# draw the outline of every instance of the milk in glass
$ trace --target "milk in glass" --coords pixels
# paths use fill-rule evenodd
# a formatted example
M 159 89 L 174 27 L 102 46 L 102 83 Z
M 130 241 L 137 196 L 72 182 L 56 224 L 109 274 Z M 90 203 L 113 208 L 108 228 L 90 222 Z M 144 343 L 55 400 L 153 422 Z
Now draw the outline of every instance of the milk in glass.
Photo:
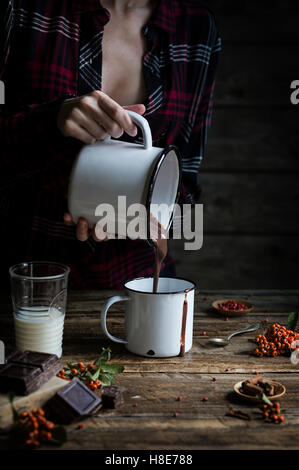
M 19 309 L 17 312 L 14 312 L 14 319 L 16 343 L 17 350 L 31 350 L 48 353 L 55 354 L 60 358 L 62 354 L 62 344 L 64 321 L 65 314 L 55 307 L 34 306 L 30 306 Z

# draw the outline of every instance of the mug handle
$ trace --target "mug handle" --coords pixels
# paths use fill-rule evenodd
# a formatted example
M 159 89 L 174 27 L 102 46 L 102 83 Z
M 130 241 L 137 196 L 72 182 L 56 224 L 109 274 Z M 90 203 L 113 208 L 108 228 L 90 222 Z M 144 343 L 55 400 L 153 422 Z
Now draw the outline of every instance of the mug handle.
M 112 336 L 109 332 L 107 328 L 106 319 L 108 310 L 112 304 L 113 304 L 119 301 L 124 301 L 129 300 L 129 297 L 125 296 L 115 296 L 110 298 L 109 298 L 103 306 L 101 312 L 101 325 L 104 332 L 107 337 L 114 342 L 118 343 L 127 344 L 128 342 L 124 339 L 119 338 Z
M 152 136 L 150 127 L 147 120 L 142 116 L 135 112 L 130 110 L 126 110 L 126 111 L 130 116 L 135 124 L 142 130 L 143 137 L 143 141 L 144 149 L 151 149 L 152 147 Z M 105 137 L 104 142 L 110 140 L 111 136 L 109 134 Z

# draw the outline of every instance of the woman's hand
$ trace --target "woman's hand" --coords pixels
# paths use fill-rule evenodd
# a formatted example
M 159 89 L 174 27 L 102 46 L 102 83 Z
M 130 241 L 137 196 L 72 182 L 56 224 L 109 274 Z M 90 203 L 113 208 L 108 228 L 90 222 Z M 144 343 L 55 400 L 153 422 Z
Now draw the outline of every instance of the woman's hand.
M 89 225 L 87 219 L 86 219 L 82 217 L 78 220 L 76 227 L 76 236 L 79 241 L 85 241 L 91 236 L 96 241 L 106 241 L 110 238 L 106 237 L 102 239 L 99 239 L 96 235 L 94 226 L 93 229 L 89 229 Z M 72 217 L 70 213 L 65 213 L 64 216 L 64 224 L 70 226 L 75 225 L 73 221 Z
M 87 144 L 93 143 L 97 140 L 103 140 L 108 133 L 115 138 L 119 138 L 125 130 L 131 137 L 137 135 L 137 129 L 126 110 L 131 110 L 142 115 L 145 111 L 145 105 L 139 104 L 122 107 L 107 95 L 99 91 L 94 91 L 81 97 L 65 100 L 61 106 L 57 121 L 58 127 L 63 135 L 76 138 Z M 84 218 L 80 218 L 76 226 L 76 235 L 78 240 L 86 241 L 91 235 L 95 241 L 108 241 L 108 237 L 100 240 L 96 235 L 95 228 L 89 230 L 88 221 Z M 63 216 L 65 225 L 74 225 L 71 214 L 67 213 Z
M 78 221 L 76 227 L 76 236 L 79 241 L 86 241 L 91 236 L 95 241 L 99 242 L 104 241 L 108 241 L 111 237 L 110 238 L 104 233 L 103 229 L 99 231 L 98 229 L 97 232 L 95 226 L 91 229 L 86 218 L 81 217 Z M 64 213 L 64 224 L 70 226 L 74 226 L 75 224 L 70 213 Z M 104 234 L 100 239 L 98 236 L 99 234 Z M 116 234 L 114 237 L 115 239 L 119 238 Z
M 109 133 L 113 138 L 118 138 L 125 132 L 133 137 L 137 135 L 137 129 L 131 118 L 125 110 L 131 110 L 143 115 L 145 111 L 145 105 L 139 104 L 123 107 L 116 102 L 103 92 L 95 90 L 88 94 L 78 97 L 65 100 L 62 104 L 58 115 L 57 122 L 58 128 L 64 136 L 72 137 L 76 138 L 86 144 L 91 144 L 98 140 L 103 140 Z

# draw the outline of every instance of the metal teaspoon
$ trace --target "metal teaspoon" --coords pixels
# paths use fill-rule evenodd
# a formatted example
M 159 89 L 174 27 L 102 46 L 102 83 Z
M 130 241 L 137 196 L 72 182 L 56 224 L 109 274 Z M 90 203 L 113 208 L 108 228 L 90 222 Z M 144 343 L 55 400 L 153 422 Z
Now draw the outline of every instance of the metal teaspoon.
M 220 346 L 224 346 L 228 345 L 231 338 L 236 335 L 247 332 L 255 331 L 259 329 L 261 325 L 260 321 L 257 323 L 249 326 L 241 330 L 232 333 L 225 338 L 213 337 L 208 339 L 209 342 L 215 345 Z

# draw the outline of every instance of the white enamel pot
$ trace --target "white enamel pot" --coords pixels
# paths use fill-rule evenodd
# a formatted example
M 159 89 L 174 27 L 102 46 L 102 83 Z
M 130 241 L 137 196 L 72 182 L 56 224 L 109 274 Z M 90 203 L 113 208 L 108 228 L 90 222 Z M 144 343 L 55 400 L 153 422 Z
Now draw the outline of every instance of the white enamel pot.
M 174 146 L 169 146 L 165 149 L 152 146 L 152 137 L 149 125 L 145 118 L 131 111 L 127 111 L 136 125 L 141 128 L 143 135 L 143 145 L 111 139 L 109 135 L 104 141 L 99 141 L 93 144 L 83 146 L 78 154 L 73 166 L 70 179 L 68 198 L 69 209 L 75 223 L 81 217 L 87 218 L 90 226 L 95 225 L 99 219 L 97 208 L 99 204 L 108 204 L 114 207 L 116 220 L 123 219 L 123 212 L 119 215 L 119 196 L 126 196 L 126 207 L 137 203 L 145 206 L 148 218 L 150 210 L 165 229 L 169 228 L 172 218 L 172 211 L 158 211 L 150 209 L 161 203 L 170 207 L 177 201 L 181 173 L 180 160 L 178 149 Z M 133 216 L 125 214 L 125 224 L 129 223 Z M 117 235 L 117 224 L 115 224 L 115 232 Z

